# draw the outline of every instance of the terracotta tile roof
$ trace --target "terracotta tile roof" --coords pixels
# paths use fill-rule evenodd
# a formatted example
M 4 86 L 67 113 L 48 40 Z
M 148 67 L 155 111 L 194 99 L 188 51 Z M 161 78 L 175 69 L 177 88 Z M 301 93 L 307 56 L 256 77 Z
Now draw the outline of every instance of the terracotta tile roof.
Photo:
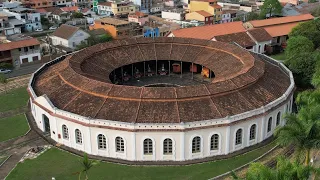
M 248 32 L 256 41 L 261 42 L 272 40 L 272 37 L 265 29 L 261 28 L 255 28 L 253 29 L 249 29 Z
M 71 36 L 79 30 L 79 27 L 72 26 L 70 25 L 62 24 L 61 26 L 54 31 L 52 35 L 55 36 L 65 39 L 69 39 Z
M 147 15 L 142 12 L 138 11 L 134 12 L 136 13 L 129 14 L 130 17 L 137 18 L 146 17 Z
M 47 10 L 43 8 L 38 9 L 34 10 L 39 13 L 47 13 Z
M 62 7 L 61 10 L 65 12 L 71 12 L 78 11 L 78 7 L 76 6 L 73 6 L 69 7 Z
M 262 59 L 232 44 L 203 40 L 179 38 L 132 38 L 95 45 L 82 50 L 68 57 L 63 61 L 52 64 L 41 73 L 36 75 L 35 82 L 32 86 L 38 96 L 45 94 L 57 108 L 87 117 L 125 122 L 140 123 L 176 123 L 198 121 L 225 117 L 239 114 L 262 107 L 283 96 L 292 82 L 279 64 L 274 64 L 266 59 Z M 172 87 L 158 88 L 116 85 L 111 83 L 110 78 L 104 74 L 110 74 L 116 67 L 150 60 L 150 58 L 172 59 L 168 46 L 175 50 L 175 58 L 205 66 L 214 71 L 216 76 L 211 83 L 182 87 Z
M 0 51 L 4 51 L 20 48 L 29 46 L 40 45 L 40 42 L 35 38 L 32 38 L 28 39 L 19 41 L 15 41 L 6 43 L 0 44 Z
M 194 1 L 207 2 L 217 2 L 217 0 L 192 0 L 190 1 Z
M 195 12 L 205 17 L 209 17 L 214 16 L 206 11 L 202 10 L 199 11 L 197 11 Z
M 226 34 L 228 35 L 215 36 L 215 39 L 218 41 L 230 43 L 235 42 L 241 46 L 244 47 L 249 47 L 255 45 L 255 43 L 246 32 L 238 32 L 240 33 Z
M 276 18 L 267 19 L 263 20 L 258 20 L 250 21 L 248 22 L 254 26 L 252 27 L 262 27 L 276 25 L 290 23 L 294 22 L 298 22 L 310 20 L 314 19 L 314 17 L 310 14 L 302 14 L 304 15 L 291 16 Z
M 111 7 L 112 2 L 99 2 L 98 5 Z
M 98 22 L 102 22 L 107 23 L 113 25 L 122 25 L 129 24 L 129 22 L 127 21 L 122 20 L 113 18 L 106 17 L 101 19 L 95 20 Z
M 245 29 L 242 24 L 242 22 L 229 22 L 231 23 L 217 24 L 213 25 L 203 26 L 189 28 L 179 29 L 171 32 L 176 37 L 193 38 L 210 40 L 215 36 L 217 36 L 235 33 L 239 32 L 243 32 L 246 30 Z
M 287 35 L 290 33 L 293 28 L 299 24 L 299 22 L 295 23 L 292 23 L 279 25 L 275 26 L 265 27 L 263 28 L 273 37 L 275 37 Z
M 210 6 L 216 9 L 221 9 L 222 7 L 220 5 L 216 4 Z

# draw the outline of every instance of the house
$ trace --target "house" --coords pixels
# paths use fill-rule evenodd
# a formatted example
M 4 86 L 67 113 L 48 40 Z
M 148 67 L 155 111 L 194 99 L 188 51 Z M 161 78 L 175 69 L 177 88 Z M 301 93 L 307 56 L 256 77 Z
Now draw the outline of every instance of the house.
M 233 22 L 233 21 L 236 17 L 236 15 L 237 11 L 235 10 L 223 10 L 222 13 L 222 18 L 221 23 L 224 23 Z
M 142 34 L 142 27 L 139 26 L 139 24 L 122 20 L 113 18 L 106 17 L 104 18 L 95 20 L 95 21 L 94 25 L 89 27 L 91 29 L 90 30 L 102 28 L 106 30 L 113 38 L 118 39 L 116 38 L 135 36 L 141 36 Z
M 266 53 L 267 51 L 267 46 L 271 45 L 273 37 L 272 39 L 272 37 L 265 29 L 261 28 L 253 28 L 255 29 L 251 29 L 247 30 L 247 33 L 255 43 L 255 49 L 252 50 L 255 52 L 262 53 Z
M 151 15 L 149 15 L 149 22 L 145 22 L 147 23 L 143 26 L 143 36 L 146 37 L 162 37 L 166 36 L 169 32 L 173 30 L 180 29 L 180 25 L 177 23 L 173 22 L 169 22 L 159 17 Z
M 24 29 L 29 32 L 31 32 L 35 30 L 35 29 L 42 28 L 40 13 L 37 12 L 33 9 L 18 7 L 20 8 L 15 8 L 10 10 L 10 14 L 11 13 L 17 17 L 24 22 L 25 22 L 25 27 Z M 4 11 L 6 11 L 5 9 Z
M 53 7 L 53 0 L 27 0 L 29 1 L 25 1 L 25 6 L 28 7 L 38 9 L 38 8 L 42 8 Z
M 176 20 L 180 21 L 185 20 L 185 14 L 186 14 L 184 9 L 170 9 L 168 10 L 163 10 L 161 13 L 161 18 L 169 20 Z
M 135 6 L 132 2 L 128 1 L 114 2 L 116 1 L 112 2 L 111 3 L 111 9 L 112 13 L 114 16 L 123 17 L 127 17 L 128 14 L 135 13 L 135 12 L 137 9 L 136 4 Z
M 258 6 L 257 6 L 256 2 L 252 2 L 248 1 L 247 2 L 243 1 L 243 2 L 236 3 L 226 2 L 218 2 L 218 6 L 219 4 L 223 9 L 240 10 L 250 13 L 248 12 L 254 12 L 258 10 Z
M 25 22 L 23 20 L 22 22 L 21 16 L 10 12 L 7 10 L 2 10 L 4 11 L 0 11 L 0 32 L 6 35 L 20 34 L 25 26 Z
M 25 65 L 29 63 L 41 60 L 40 43 L 36 38 L 29 37 L 20 35 L 15 35 L 10 37 L 10 39 L 4 39 L 2 38 L 0 42 L 0 63 L 4 62 L 12 64 L 15 67 L 20 67 L 21 65 Z
M 271 44 L 272 37 L 262 28 L 249 30 L 247 31 L 243 26 L 242 22 L 230 22 L 228 23 L 211 25 L 195 27 L 175 30 L 170 32 L 167 36 L 170 37 L 175 37 L 192 38 L 209 40 L 216 41 L 226 42 L 231 43 L 235 43 L 247 49 L 255 52 L 264 53 L 266 50 L 266 46 Z
M 186 14 L 186 20 L 196 20 L 201 22 L 205 22 L 203 23 L 209 25 L 211 24 L 214 24 L 214 16 L 211 14 L 203 10 L 199 10 L 201 11 L 196 11 L 189 13 Z
M 68 7 L 63 7 L 60 9 L 64 12 L 73 13 L 74 12 L 78 12 L 79 10 L 80 9 L 76 6 L 72 6 Z
M 135 22 L 139 24 L 141 26 L 143 26 L 148 20 L 149 22 L 149 18 L 148 15 L 145 14 L 141 12 L 138 11 L 132 14 L 129 14 L 128 19 L 129 22 Z
M 273 38 L 272 43 L 274 45 L 281 45 L 286 42 L 287 38 L 288 40 L 288 35 L 294 27 L 298 25 L 299 23 L 308 21 L 314 19 L 314 17 L 310 14 L 303 14 L 305 15 L 292 16 L 276 18 L 272 18 L 263 20 L 257 20 L 251 21 L 244 23 L 244 27 L 248 29 L 257 28 L 262 28 L 266 30 Z
M 86 40 L 90 35 L 82 30 L 78 27 L 63 24 L 53 32 L 54 33 L 50 36 L 52 43 L 52 45 L 56 46 L 60 46 L 68 48 L 75 49 L 77 45 L 79 45 L 82 41 L 86 41 Z
M 68 7 L 76 5 L 75 4 L 73 1 L 69 0 L 53 0 L 53 6 L 64 7 Z
M 320 2 L 316 2 L 314 3 L 302 3 L 298 5 L 295 5 L 288 3 L 283 7 L 282 11 L 282 15 L 285 16 L 294 16 L 304 14 L 311 14 L 313 10 L 320 6 Z
M 156 3 L 158 4 L 154 4 L 150 9 L 150 13 L 159 13 L 164 10 L 164 6 L 163 3 Z
M 188 7 L 190 12 L 200 11 L 203 10 L 213 15 L 215 23 L 220 23 L 222 18 L 221 19 L 222 12 L 222 8 L 219 4 L 218 6 L 217 0 L 191 0 Z
M 135 4 L 133 5 L 136 5 L 140 7 L 140 11 L 144 13 L 148 13 L 152 12 L 150 11 L 153 6 L 153 0 L 133 0 L 131 1 Z
M 52 17 L 52 21 L 53 20 L 58 20 L 56 21 L 61 22 L 63 20 L 69 20 L 71 17 L 71 13 L 67 12 L 61 10 L 63 9 L 56 7 L 52 7 L 51 9 L 50 7 L 50 12 L 49 19 L 51 19 L 50 17 Z
M 100 15 L 112 16 L 114 15 L 112 9 L 112 2 L 99 2 L 97 6 L 97 11 L 98 9 L 97 13 Z

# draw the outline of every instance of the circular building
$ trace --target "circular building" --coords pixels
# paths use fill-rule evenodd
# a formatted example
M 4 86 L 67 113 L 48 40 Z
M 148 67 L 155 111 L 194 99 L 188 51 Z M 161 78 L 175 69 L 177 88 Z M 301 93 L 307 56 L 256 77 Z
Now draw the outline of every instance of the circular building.
M 282 64 L 260 54 L 255 54 L 232 44 L 195 39 L 177 38 L 132 38 L 134 39 L 118 40 L 93 46 L 66 56 L 58 58 L 44 65 L 33 75 L 28 88 L 31 98 L 30 102 L 32 114 L 39 129 L 49 134 L 52 139 L 59 143 L 74 149 L 93 155 L 114 159 L 133 161 L 191 161 L 195 159 L 206 159 L 216 156 L 228 155 L 251 146 L 258 144 L 269 138 L 276 127 L 284 125 L 283 114 L 291 111 L 292 98 L 294 89 L 294 82 L 291 72 Z

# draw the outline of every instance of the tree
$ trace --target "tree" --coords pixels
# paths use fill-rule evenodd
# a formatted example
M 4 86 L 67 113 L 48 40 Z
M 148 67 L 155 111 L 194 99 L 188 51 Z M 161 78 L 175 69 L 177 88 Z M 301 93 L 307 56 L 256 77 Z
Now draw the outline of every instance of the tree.
M 107 42 L 112 40 L 112 36 L 108 34 L 100 35 L 102 36 L 97 36 L 89 32 L 90 37 L 85 41 L 87 42 L 83 41 L 78 45 L 77 46 L 77 50 L 78 50 L 88 47 L 101 43 Z
M 316 20 L 309 21 L 301 23 L 300 23 L 295 27 L 292 30 L 289 34 L 290 39 L 291 38 L 297 36 L 303 36 L 307 38 L 311 41 L 312 41 L 315 47 L 315 49 L 319 47 L 320 45 L 320 19 L 316 19 Z
M 306 53 L 312 53 L 314 50 L 314 46 L 312 42 L 307 38 L 303 36 L 293 36 L 295 37 L 291 37 L 287 42 L 287 45 L 285 53 L 286 55 L 286 59 L 290 61 L 291 60 L 292 60 L 301 54 Z
M 74 18 L 82 18 L 85 16 L 80 12 L 73 12 L 71 16 L 72 20 Z
M 0 74 L 0 83 L 4 85 L 5 91 L 6 94 L 7 92 L 7 85 L 8 81 L 7 77 L 3 74 Z
M 78 176 L 79 180 L 81 179 L 82 172 L 83 173 L 85 173 L 85 180 L 88 180 L 88 171 L 94 166 L 98 164 L 98 161 L 93 160 L 89 160 L 87 155 L 85 152 L 82 160 L 83 161 L 80 161 L 82 168 L 82 169 L 79 173 L 79 178 Z
M 254 12 L 249 12 L 247 15 L 246 21 L 249 21 L 256 20 L 260 19 L 259 14 L 258 14 Z
M 319 17 L 320 15 L 320 6 L 316 6 L 316 7 L 312 9 L 311 14 L 315 17 Z
M 246 174 L 246 180 L 292 180 L 306 180 L 310 178 L 312 172 L 316 174 L 318 174 L 319 170 L 318 168 L 314 168 L 310 166 L 304 166 L 300 164 L 297 162 L 290 162 L 290 160 L 286 159 L 283 157 L 278 157 L 277 162 L 276 168 L 274 169 L 271 168 L 266 166 L 261 163 L 251 163 Z M 234 173 L 232 175 L 233 179 L 241 179 L 234 174 Z
M 268 14 L 269 16 L 269 17 L 273 15 L 280 15 L 283 7 L 281 5 L 279 1 L 277 0 L 265 0 L 263 4 L 260 8 L 261 12 L 260 13 L 260 17 L 261 19 L 265 19 L 267 16 Z
M 278 128 L 275 132 L 275 136 L 277 136 L 277 141 L 279 145 L 287 146 L 294 144 L 295 148 L 296 156 L 297 160 L 304 154 L 305 165 L 308 166 L 310 161 L 310 153 L 312 149 L 316 149 L 320 148 L 320 104 L 314 105 L 305 105 L 301 106 L 297 114 L 289 114 L 285 116 L 286 122 L 286 126 Z

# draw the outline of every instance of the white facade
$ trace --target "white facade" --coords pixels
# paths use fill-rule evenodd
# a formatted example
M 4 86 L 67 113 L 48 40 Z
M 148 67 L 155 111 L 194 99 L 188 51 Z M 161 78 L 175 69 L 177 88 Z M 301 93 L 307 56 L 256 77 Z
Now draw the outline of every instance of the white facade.
M 181 21 L 185 19 L 185 14 L 184 12 L 168 11 L 162 11 L 161 14 L 161 18 L 171 20 L 176 20 Z
M 112 9 L 111 6 L 101 5 L 102 4 L 98 5 L 100 4 L 97 5 L 98 10 L 98 14 L 101 15 L 105 15 L 109 16 L 113 15 Z
M 52 45 L 62 45 L 62 46 L 70 48 L 75 49 L 77 45 L 79 45 L 81 42 L 86 40 L 90 35 L 87 33 L 81 30 L 78 30 L 77 32 L 72 35 L 69 39 L 64 39 L 60 37 L 54 36 L 49 37 L 52 39 Z
M 231 15 L 230 13 L 224 13 L 226 14 L 222 14 L 222 18 L 221 22 L 224 23 L 232 22 Z
M 41 60 L 41 57 L 40 50 L 37 50 L 29 53 L 25 53 L 25 54 L 20 56 L 20 64 L 23 64 L 23 59 L 27 59 L 26 58 L 28 59 L 28 63 L 33 62 L 35 57 L 38 57 L 35 59 L 40 60 Z
M 57 142 L 89 154 L 132 161 L 180 161 L 196 159 L 220 155 L 225 155 L 253 145 L 263 141 L 271 136 L 277 126 L 281 126 L 285 124 L 283 116 L 286 112 L 291 112 L 293 97 L 294 83 L 292 74 L 290 73 L 290 77 L 291 85 L 283 95 L 276 100 L 260 108 L 232 116 L 219 119 L 214 119 L 203 121 L 165 124 L 165 123 L 156 124 L 148 123 L 130 123 L 98 119 L 92 119 L 61 110 L 54 107 L 46 95 L 37 97 L 33 91 L 31 85 L 28 86 L 31 94 L 31 110 L 34 118 L 39 129 L 46 132 L 46 128 L 50 127 L 50 132 L 51 138 Z M 171 139 L 170 145 L 164 143 L 165 139 Z M 117 138 L 122 139 L 121 143 L 116 143 Z M 287 68 L 278 63 L 284 69 L 289 72 Z M 81 132 L 76 138 L 76 131 Z M 213 135 L 219 138 L 212 140 Z M 192 144 L 196 144 L 193 149 Z M 49 126 L 44 123 L 48 122 Z

